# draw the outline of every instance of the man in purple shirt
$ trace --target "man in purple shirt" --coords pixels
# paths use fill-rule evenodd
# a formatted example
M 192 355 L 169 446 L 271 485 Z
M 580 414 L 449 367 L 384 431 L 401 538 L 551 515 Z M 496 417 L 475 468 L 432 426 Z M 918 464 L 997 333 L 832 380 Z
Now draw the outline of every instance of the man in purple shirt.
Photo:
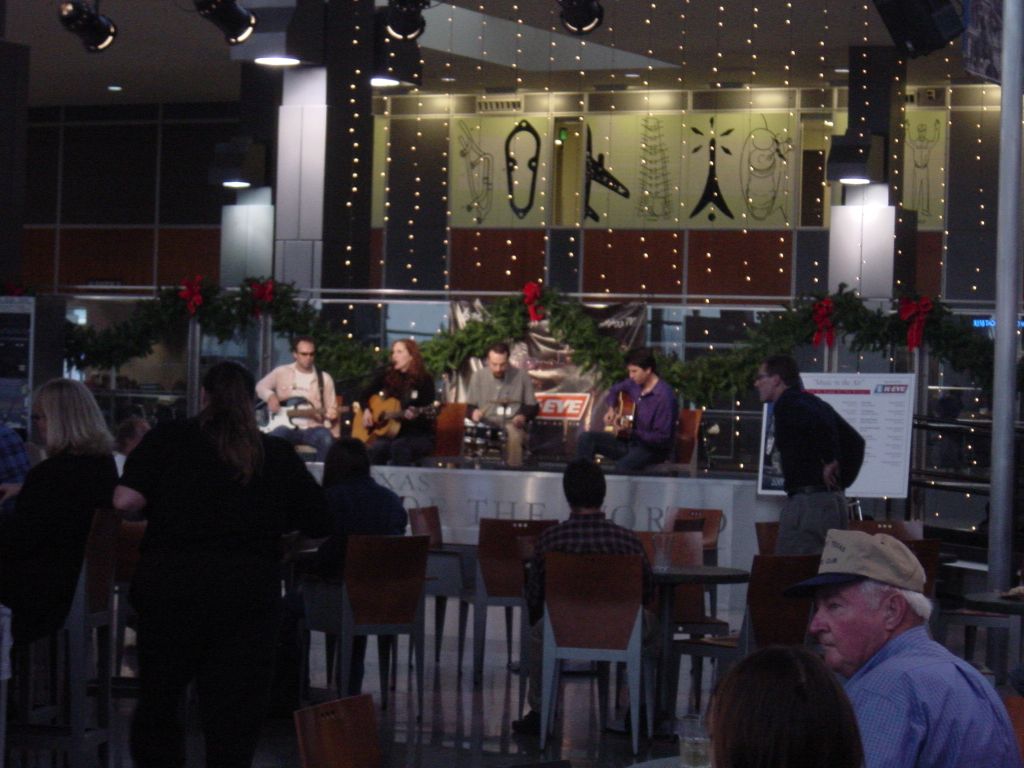
M 971 665 L 928 637 L 927 622 L 933 605 L 923 593 L 926 573 L 907 547 L 891 536 L 847 530 L 830 530 L 827 534 L 817 576 L 789 588 L 786 595 L 814 594 L 814 610 L 809 629 L 823 650 L 825 664 L 842 678 L 856 716 L 864 750 L 865 768 L 1022 768 L 1016 740 L 1006 709 L 994 688 Z
M 631 351 L 626 358 L 628 378 L 615 384 L 609 391 L 605 401 L 607 409 L 604 415 L 605 431 L 587 431 L 580 435 L 577 445 L 576 458 L 592 459 L 596 453 L 615 460 L 615 471 L 637 471 L 649 465 L 666 461 L 671 455 L 678 418 L 678 403 L 672 388 L 657 374 L 655 357 L 650 349 L 640 348 Z M 622 436 L 616 424 L 621 394 L 627 396 L 635 408 L 627 436 Z

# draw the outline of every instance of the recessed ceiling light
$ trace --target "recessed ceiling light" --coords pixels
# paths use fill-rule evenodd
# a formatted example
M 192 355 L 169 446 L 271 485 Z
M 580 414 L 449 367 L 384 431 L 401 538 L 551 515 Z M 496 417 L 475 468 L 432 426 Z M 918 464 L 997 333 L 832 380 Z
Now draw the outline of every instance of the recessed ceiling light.
M 115 84 L 107 85 L 107 90 L 110 92 L 115 92 L 115 93 L 123 91 L 123 87 Z
M 222 186 L 226 188 L 237 189 L 243 189 L 248 188 L 251 186 L 250 182 L 242 180 L 230 180 L 222 182 Z
M 640 77 L 639 73 L 629 72 L 624 74 L 624 77 L 629 78 L 638 78 Z
M 443 76 L 439 78 L 443 82 L 455 82 L 456 78 L 452 76 Z
M 848 74 L 849 72 L 849 68 L 845 67 L 837 67 L 833 69 L 836 74 Z
M 267 56 L 265 57 L 258 57 L 254 59 L 255 63 L 260 65 L 274 67 L 285 67 L 296 66 L 301 63 L 299 59 L 288 56 Z
M 402 84 L 398 79 L 382 76 L 375 76 L 371 78 L 370 83 L 372 87 L 396 87 Z

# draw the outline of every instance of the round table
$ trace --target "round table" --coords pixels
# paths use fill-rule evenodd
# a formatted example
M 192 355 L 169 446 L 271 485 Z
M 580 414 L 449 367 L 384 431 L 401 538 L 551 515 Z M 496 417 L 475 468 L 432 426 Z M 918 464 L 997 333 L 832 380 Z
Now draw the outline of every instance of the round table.
M 1021 645 L 1024 632 L 1024 600 L 1004 597 L 1000 592 L 986 592 L 982 593 L 971 593 L 964 596 L 964 603 L 967 608 L 1006 614 L 1013 618 L 1009 626 L 1008 651 L 1009 663 L 1008 670 L 1014 670 L 1021 662 Z

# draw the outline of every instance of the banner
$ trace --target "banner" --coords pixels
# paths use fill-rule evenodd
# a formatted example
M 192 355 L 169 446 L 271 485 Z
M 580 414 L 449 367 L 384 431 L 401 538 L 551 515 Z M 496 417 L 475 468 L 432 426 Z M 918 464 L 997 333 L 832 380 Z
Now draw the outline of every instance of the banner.
M 1001 80 L 1002 30 L 1002 3 L 998 0 L 965 0 L 964 6 L 965 28 L 963 50 L 964 67 L 967 72 L 981 78 L 999 84 Z

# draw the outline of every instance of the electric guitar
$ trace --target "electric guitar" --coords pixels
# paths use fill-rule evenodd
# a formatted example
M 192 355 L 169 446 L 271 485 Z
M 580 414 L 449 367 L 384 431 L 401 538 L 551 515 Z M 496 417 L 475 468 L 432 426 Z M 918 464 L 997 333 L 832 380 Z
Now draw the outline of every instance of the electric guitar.
M 296 429 L 300 428 L 298 424 L 294 423 L 293 419 L 314 419 L 322 422 L 322 412 L 314 407 L 303 397 L 293 397 L 285 400 L 277 413 L 271 413 L 266 425 L 259 428 L 264 433 L 268 433 L 280 427 L 291 429 Z M 343 406 L 338 409 L 339 415 L 346 413 L 350 410 L 348 406 Z
M 611 423 L 606 425 L 604 431 L 615 434 L 618 438 L 623 439 L 628 438 L 633 427 L 636 405 L 632 398 L 624 392 L 620 392 L 617 397 L 617 401 L 614 410 L 614 415 Z
M 357 402 L 353 406 L 352 436 L 366 443 L 377 437 L 393 438 L 399 434 L 406 410 L 398 399 L 393 397 L 384 398 L 374 393 L 369 399 L 367 408 L 373 417 L 373 425 L 368 428 L 364 425 L 362 409 Z M 440 404 L 436 402 L 430 405 L 419 407 L 411 407 L 414 412 L 413 418 L 421 416 L 435 417 L 440 409 Z

